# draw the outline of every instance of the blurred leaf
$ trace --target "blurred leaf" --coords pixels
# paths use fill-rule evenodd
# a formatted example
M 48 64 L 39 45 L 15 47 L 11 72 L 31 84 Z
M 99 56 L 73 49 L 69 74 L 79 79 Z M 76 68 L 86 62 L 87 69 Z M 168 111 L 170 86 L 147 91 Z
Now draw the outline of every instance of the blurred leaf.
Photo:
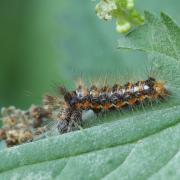
M 179 23 L 180 23 L 180 19 L 178 18 L 179 16 L 179 11 L 180 1 L 178 0 L 170 0 L 172 1 L 164 0 L 153 0 L 149 1 L 140 0 L 136 1 L 137 9 L 142 11 L 143 13 L 145 9 L 149 11 L 150 12 L 154 12 L 158 14 L 163 11 L 164 12 L 165 12 L 169 15 L 175 20 Z

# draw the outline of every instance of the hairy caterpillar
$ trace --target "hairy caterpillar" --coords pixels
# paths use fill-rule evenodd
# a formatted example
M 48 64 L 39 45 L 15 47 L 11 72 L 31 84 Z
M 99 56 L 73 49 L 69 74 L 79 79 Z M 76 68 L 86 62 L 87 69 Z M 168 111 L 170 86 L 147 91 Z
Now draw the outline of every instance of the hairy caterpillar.
M 23 111 L 12 107 L 2 109 L 3 122 L 3 126 L 0 130 L 0 139 L 5 140 L 7 145 L 8 146 L 12 146 L 35 140 L 48 131 L 50 131 L 49 124 L 54 122 L 56 127 L 60 134 L 73 131 L 74 130 L 79 129 L 82 124 L 82 111 L 92 110 L 97 114 L 101 112 L 116 110 L 121 110 L 135 107 L 142 104 L 165 100 L 170 94 L 166 87 L 164 83 L 156 80 L 155 78 L 150 77 L 146 80 L 143 80 L 132 83 L 128 82 L 123 85 L 115 84 L 112 86 L 105 85 L 101 87 L 99 87 L 93 84 L 89 89 L 81 83 L 79 83 L 74 91 L 67 91 L 65 87 L 60 87 L 59 90 L 63 98 L 57 96 L 45 95 L 43 99 L 43 106 L 34 106 L 30 107 L 27 111 Z
M 71 131 L 81 125 L 82 119 L 82 110 L 93 110 L 96 114 L 103 111 L 114 110 L 119 110 L 124 109 L 128 107 L 133 107 L 139 104 L 146 102 L 151 102 L 164 100 L 169 94 L 169 93 L 164 84 L 152 77 L 150 77 L 146 80 L 142 80 L 134 83 L 127 82 L 125 85 L 115 84 L 111 87 L 107 86 L 108 85 L 99 88 L 93 84 L 89 89 L 81 84 L 78 86 L 76 90 L 68 92 L 65 87 L 60 87 L 60 91 L 64 98 L 64 109 L 61 115 L 58 125 L 58 129 L 60 133 L 64 133 L 70 131 Z

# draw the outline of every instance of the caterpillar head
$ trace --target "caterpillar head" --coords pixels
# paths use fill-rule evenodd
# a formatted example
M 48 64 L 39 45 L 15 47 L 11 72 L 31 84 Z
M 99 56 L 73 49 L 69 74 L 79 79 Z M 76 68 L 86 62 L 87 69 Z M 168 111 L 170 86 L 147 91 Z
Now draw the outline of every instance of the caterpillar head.
M 153 87 L 159 97 L 166 97 L 169 93 L 167 89 L 166 88 L 164 83 L 159 81 L 157 81 L 155 82 Z

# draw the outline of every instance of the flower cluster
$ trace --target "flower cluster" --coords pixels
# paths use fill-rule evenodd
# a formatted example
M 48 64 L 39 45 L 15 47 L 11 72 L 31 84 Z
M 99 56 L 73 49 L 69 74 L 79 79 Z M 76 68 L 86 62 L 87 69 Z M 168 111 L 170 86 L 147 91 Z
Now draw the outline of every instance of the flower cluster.
M 116 3 L 114 1 L 108 0 L 101 0 L 101 2 L 96 5 L 96 10 L 97 16 L 101 19 L 108 20 L 112 19 L 112 12 L 117 9 Z
M 143 17 L 135 10 L 134 5 L 134 0 L 100 0 L 100 1 L 96 6 L 96 13 L 99 18 L 107 21 L 108 20 L 115 19 L 116 21 L 116 28 L 117 32 L 122 33 L 126 33 L 134 27 L 142 24 L 144 21 Z

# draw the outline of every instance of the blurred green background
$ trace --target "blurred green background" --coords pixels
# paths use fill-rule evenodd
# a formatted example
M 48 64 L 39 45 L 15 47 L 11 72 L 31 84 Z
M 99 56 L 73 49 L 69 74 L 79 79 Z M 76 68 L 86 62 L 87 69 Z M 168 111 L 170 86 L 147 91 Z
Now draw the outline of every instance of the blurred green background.
M 143 53 L 124 50 L 117 50 L 117 42 L 119 34 L 115 33 L 115 27 L 114 22 L 107 23 L 99 20 L 94 13 L 94 7 L 96 3 L 89 0 L 0 0 L 0 107 L 5 106 L 14 105 L 22 108 L 26 108 L 32 104 L 40 104 L 42 96 L 45 92 L 55 93 L 55 87 L 59 84 L 64 84 L 69 87 L 72 87 L 73 81 L 79 77 L 89 78 L 103 76 L 108 73 L 120 74 L 132 68 L 140 70 L 147 58 Z M 180 0 L 136 0 L 136 8 L 142 12 L 146 10 L 152 11 L 158 14 L 161 10 L 167 13 L 178 23 L 180 23 L 179 14 Z

